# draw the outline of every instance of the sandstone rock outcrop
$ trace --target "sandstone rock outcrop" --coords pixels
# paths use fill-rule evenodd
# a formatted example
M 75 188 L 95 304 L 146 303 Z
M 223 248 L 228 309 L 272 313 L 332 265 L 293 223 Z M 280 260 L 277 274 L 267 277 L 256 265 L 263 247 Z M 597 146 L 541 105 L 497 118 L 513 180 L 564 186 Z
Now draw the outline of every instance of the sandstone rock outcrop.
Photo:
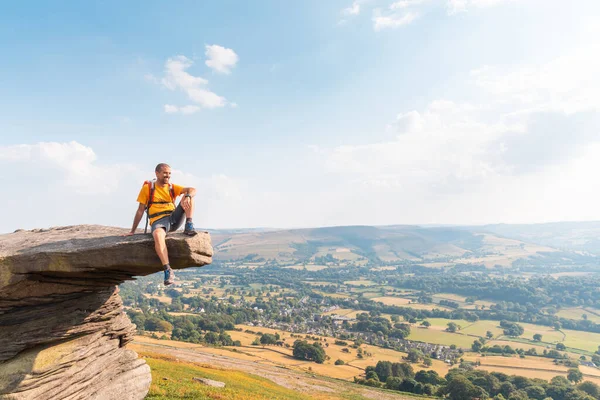
M 0 236 L 0 399 L 87 399 L 143 399 L 148 391 L 151 379 L 149 367 L 132 351 L 124 347 L 132 339 L 135 328 L 124 312 L 117 285 L 136 276 L 146 275 L 162 271 L 162 267 L 154 251 L 154 243 L 150 235 L 121 236 L 126 230 L 111 227 L 83 225 L 28 231 L 20 231 Z M 175 232 L 166 237 L 171 265 L 174 269 L 207 265 L 212 261 L 212 249 L 209 235 L 205 233 L 190 237 Z

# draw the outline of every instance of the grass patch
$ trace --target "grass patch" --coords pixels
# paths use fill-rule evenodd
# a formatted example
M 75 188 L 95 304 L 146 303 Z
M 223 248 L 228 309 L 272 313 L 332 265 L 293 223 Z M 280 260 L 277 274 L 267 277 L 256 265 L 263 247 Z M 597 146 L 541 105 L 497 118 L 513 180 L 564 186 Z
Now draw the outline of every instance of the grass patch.
M 429 343 L 445 345 L 450 345 L 454 344 L 459 347 L 464 348 L 470 348 L 474 340 L 473 337 L 468 336 L 457 333 L 451 333 L 439 330 L 419 328 L 413 328 L 407 339 Z
M 266 399 L 274 399 L 309 400 L 315 398 L 280 386 L 267 379 L 234 370 L 224 370 L 182 362 L 177 362 L 162 356 L 153 356 L 149 354 L 145 354 L 147 362 L 152 370 L 152 383 L 146 400 L 196 399 L 243 400 Z M 193 380 L 195 376 L 225 382 L 226 388 L 216 388 L 203 385 Z

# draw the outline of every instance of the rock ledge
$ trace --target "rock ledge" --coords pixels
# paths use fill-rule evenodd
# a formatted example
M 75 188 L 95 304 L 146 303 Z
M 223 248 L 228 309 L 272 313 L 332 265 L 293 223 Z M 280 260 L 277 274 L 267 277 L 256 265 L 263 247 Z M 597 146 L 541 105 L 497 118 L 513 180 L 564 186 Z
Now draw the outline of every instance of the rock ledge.
M 136 276 L 147 275 L 162 271 L 162 267 L 154 251 L 154 243 L 150 235 L 120 236 L 128 230 L 104 226 L 82 225 L 28 231 L 20 230 L 10 234 L 0 235 L 0 399 L 71 399 L 143 399 L 148 391 L 151 379 L 149 367 L 132 351 L 124 347 L 131 340 L 136 329 L 124 312 L 117 285 Z M 172 267 L 176 269 L 206 265 L 212 261 L 212 246 L 208 233 L 200 233 L 192 238 L 176 232 L 166 237 Z

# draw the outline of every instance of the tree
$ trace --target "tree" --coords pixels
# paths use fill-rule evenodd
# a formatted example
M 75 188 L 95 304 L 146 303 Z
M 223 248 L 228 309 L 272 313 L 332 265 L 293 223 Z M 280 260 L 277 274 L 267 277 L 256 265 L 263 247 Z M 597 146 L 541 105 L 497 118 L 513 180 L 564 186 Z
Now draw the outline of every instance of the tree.
M 421 325 L 422 326 L 426 328 L 429 328 L 431 325 L 432 324 L 428 321 L 426 320 L 422 322 Z
M 472 345 L 472 349 L 474 352 L 478 352 L 482 349 L 483 345 L 479 340 L 475 340 Z
M 596 399 L 600 399 L 600 386 L 594 383 L 589 381 L 584 381 L 586 382 L 580 383 L 576 388 L 588 394 Z
M 410 362 L 414 363 L 418 363 L 423 357 L 423 353 L 420 350 L 416 349 L 410 349 L 408 353 L 407 358 Z
M 425 357 L 423 360 L 423 364 L 427 367 L 431 367 L 432 365 L 432 359 L 429 357 Z
M 544 388 L 540 386 L 534 385 L 533 386 L 529 386 L 524 389 L 530 399 L 541 400 L 543 400 L 546 396 L 546 392 Z
M 573 383 L 577 383 L 583 380 L 583 375 L 579 369 L 574 368 L 568 370 L 567 379 Z
M 454 333 L 455 332 L 458 330 L 458 326 L 457 324 L 453 322 L 449 322 L 447 325 L 446 331 Z
M 395 390 L 399 390 L 401 385 L 403 381 L 403 379 L 398 377 L 392 377 L 394 376 L 390 377 L 386 380 L 385 387 L 388 389 Z
M 380 361 L 376 364 L 375 369 L 375 371 L 382 382 L 386 382 L 387 378 L 393 376 L 392 367 L 392 363 L 389 361 Z
M 273 345 L 277 343 L 277 339 L 275 335 L 267 333 L 264 333 L 260 338 L 260 343 L 264 345 Z
M 556 349 L 562 351 L 566 350 L 566 346 L 562 343 L 557 343 L 556 345 Z
M 343 360 L 339 359 L 335 361 L 335 365 L 343 365 L 346 363 Z
M 454 375 L 452 380 L 449 381 L 445 389 L 448 395 L 451 400 L 462 400 L 476 398 L 480 398 L 485 397 L 482 389 L 476 386 L 464 376 L 460 375 Z
M 542 341 L 542 335 L 538 333 L 539 334 L 534 334 L 533 336 L 533 340 L 536 341 Z
M 326 355 L 324 350 L 318 343 L 310 344 L 306 341 L 297 340 L 294 344 L 293 351 L 293 356 L 298 359 L 310 361 L 314 361 L 318 363 L 322 363 L 325 361 Z
M 486 333 L 486 337 L 489 339 L 492 339 L 494 335 L 491 331 L 487 331 Z

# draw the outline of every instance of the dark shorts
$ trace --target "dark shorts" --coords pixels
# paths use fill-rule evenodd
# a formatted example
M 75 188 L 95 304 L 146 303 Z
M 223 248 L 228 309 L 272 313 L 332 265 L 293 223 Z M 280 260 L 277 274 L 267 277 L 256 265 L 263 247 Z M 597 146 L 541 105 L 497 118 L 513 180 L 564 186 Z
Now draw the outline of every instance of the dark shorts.
M 173 212 L 169 215 L 159 219 L 152 223 L 151 228 L 151 234 L 157 229 L 161 228 L 168 232 L 175 231 L 181 227 L 185 220 L 185 212 L 180 204 L 178 205 Z

